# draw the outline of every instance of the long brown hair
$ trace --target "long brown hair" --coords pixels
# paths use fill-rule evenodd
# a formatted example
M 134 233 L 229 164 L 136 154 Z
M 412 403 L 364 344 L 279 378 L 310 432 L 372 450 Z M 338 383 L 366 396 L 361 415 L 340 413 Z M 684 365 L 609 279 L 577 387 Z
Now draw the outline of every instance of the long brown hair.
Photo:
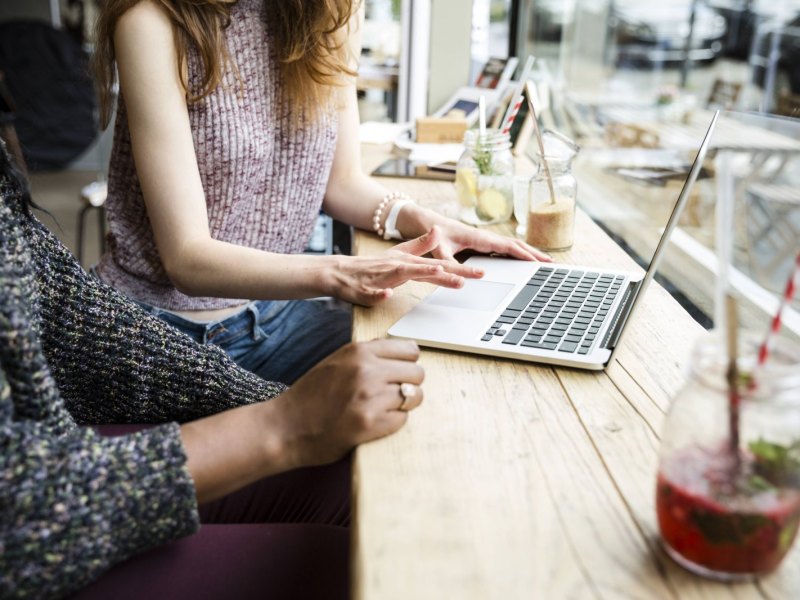
M 276 55 L 281 66 L 286 94 L 309 115 L 318 114 L 318 108 L 330 105 L 335 87 L 343 83 L 343 76 L 355 76 L 347 32 L 348 25 L 358 8 L 359 0 L 263 0 L 266 7 Z M 230 21 L 231 0 L 152 0 L 165 9 L 172 21 L 181 80 L 189 102 L 196 102 L 210 94 L 220 83 L 229 60 L 224 43 L 224 31 Z M 95 26 L 95 49 L 93 67 L 98 87 L 101 123 L 107 127 L 112 111 L 112 90 L 116 83 L 115 57 L 113 40 L 118 19 L 128 10 L 142 0 L 105 0 Z M 199 89 L 189 89 L 187 61 L 189 47 L 195 47 L 202 63 L 203 75 Z

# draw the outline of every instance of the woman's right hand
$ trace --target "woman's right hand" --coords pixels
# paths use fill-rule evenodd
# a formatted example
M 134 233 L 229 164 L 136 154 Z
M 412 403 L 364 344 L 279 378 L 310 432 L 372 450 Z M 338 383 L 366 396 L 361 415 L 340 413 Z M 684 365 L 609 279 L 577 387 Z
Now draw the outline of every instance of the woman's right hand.
M 430 282 L 444 287 L 459 288 L 463 286 L 465 278 L 479 278 L 483 276 L 483 271 L 452 261 L 426 258 L 422 257 L 437 247 L 441 240 L 442 232 L 438 226 L 434 226 L 429 232 L 417 238 L 405 242 L 378 256 L 354 257 L 338 257 L 337 266 L 334 270 L 334 279 L 332 295 L 352 303 L 364 306 L 372 306 L 390 297 L 394 288 L 410 280 Z
M 283 437 L 282 445 L 290 464 L 298 467 L 322 464 L 337 460 L 356 445 L 388 435 L 401 427 L 407 419 L 407 411 L 414 409 L 422 402 L 423 394 L 420 386 L 424 378 L 424 370 L 418 363 L 419 349 L 414 341 L 381 339 L 368 342 L 348 344 L 323 360 L 302 377 L 286 392 L 268 403 Z M 405 396 L 400 392 L 404 383 Z

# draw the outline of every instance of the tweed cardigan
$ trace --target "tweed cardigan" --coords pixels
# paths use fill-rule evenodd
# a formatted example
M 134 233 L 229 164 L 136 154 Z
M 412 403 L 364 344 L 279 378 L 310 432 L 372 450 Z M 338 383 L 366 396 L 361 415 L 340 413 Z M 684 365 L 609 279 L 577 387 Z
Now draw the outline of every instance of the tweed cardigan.
M 177 424 L 234 407 L 271 398 L 285 389 L 281 384 L 269 383 L 239 368 L 219 348 L 198 345 L 188 337 L 146 314 L 110 287 L 87 275 L 63 246 L 24 206 L 19 189 L 7 178 L 0 177 L 0 597 L 58 597 L 82 587 L 112 565 L 142 551 L 195 532 L 199 526 L 196 498 Z M 161 423 L 155 428 L 115 438 L 103 438 L 87 425 L 101 423 Z

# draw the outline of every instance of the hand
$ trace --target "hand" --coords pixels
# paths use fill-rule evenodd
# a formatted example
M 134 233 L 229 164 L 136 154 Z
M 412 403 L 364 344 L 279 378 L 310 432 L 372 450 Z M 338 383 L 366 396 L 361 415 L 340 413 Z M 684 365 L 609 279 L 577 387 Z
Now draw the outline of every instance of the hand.
M 394 288 L 410 280 L 424 281 L 451 288 L 459 288 L 463 286 L 465 278 L 479 278 L 483 276 L 482 270 L 460 264 L 451 260 L 423 258 L 422 255 L 433 251 L 442 244 L 442 230 L 435 225 L 430 231 L 418 238 L 400 244 L 376 257 L 343 257 L 334 273 L 335 280 L 333 295 L 356 304 L 371 306 L 390 297 Z
M 427 231 L 436 225 L 442 229 L 438 245 L 429 251 L 436 258 L 448 261 L 454 261 L 454 255 L 463 250 L 470 249 L 483 254 L 499 254 L 523 260 L 537 260 L 543 262 L 552 262 L 552 257 L 520 240 L 500 235 L 490 231 L 469 226 L 453 219 L 443 217 L 433 212 L 414 205 L 403 207 L 398 220 L 398 225 L 401 231 L 416 234 L 421 231 Z M 404 248 L 404 244 L 399 244 L 396 249 Z
M 317 465 L 335 461 L 356 445 L 385 436 L 399 429 L 407 421 L 407 412 L 419 406 L 423 397 L 420 385 L 424 378 L 424 370 L 418 363 L 419 349 L 415 342 L 383 339 L 364 343 L 350 344 L 338 350 L 317 365 L 296 382 L 292 388 L 271 402 L 284 436 L 284 446 L 290 457 L 290 463 L 299 466 Z M 413 393 L 405 398 L 401 393 L 401 384 L 411 384 Z
M 499 235 L 487 230 L 468 226 L 452 219 L 448 219 L 447 221 L 439 224 L 443 231 L 442 242 L 430 252 L 437 258 L 447 260 L 454 260 L 454 255 L 463 250 L 470 249 L 483 254 L 499 254 L 523 260 L 537 260 L 543 262 L 552 262 L 552 257 L 519 239 Z

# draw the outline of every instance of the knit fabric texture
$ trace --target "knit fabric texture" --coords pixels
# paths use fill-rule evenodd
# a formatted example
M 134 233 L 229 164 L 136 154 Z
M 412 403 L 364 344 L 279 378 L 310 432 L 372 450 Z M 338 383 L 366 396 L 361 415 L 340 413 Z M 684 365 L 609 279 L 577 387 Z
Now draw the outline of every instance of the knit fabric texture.
M 217 240 L 277 253 L 290 254 L 304 251 L 321 207 L 332 164 L 336 140 L 336 115 L 325 111 L 314 122 L 296 113 L 299 109 L 281 94 L 282 76 L 273 50 L 263 0 L 240 0 L 231 8 L 231 24 L 225 31 L 227 50 L 235 66 L 228 69 L 219 88 L 200 102 L 189 104 L 189 116 L 195 151 L 206 202 L 211 236 Z M 245 299 L 190 297 L 177 290 L 167 276 L 157 250 L 134 163 L 125 102 L 119 99 L 109 171 L 107 207 L 109 226 L 109 250 L 97 267 L 100 277 L 133 298 L 170 310 L 216 309 L 241 304 Z M 196 54 L 189 53 L 189 88 L 198 90 L 203 68 Z
M 54 236 L 23 207 L 18 188 L 0 175 L 0 598 L 56 598 L 79 588 L 117 562 L 149 548 L 192 533 L 199 527 L 194 485 L 189 473 L 177 423 L 270 398 L 284 390 L 283 385 L 266 382 L 234 365 L 217 347 L 197 345 L 188 337 L 147 314 L 110 287 L 87 275 Z M 85 425 L 96 423 L 164 423 L 144 432 L 106 439 Z

